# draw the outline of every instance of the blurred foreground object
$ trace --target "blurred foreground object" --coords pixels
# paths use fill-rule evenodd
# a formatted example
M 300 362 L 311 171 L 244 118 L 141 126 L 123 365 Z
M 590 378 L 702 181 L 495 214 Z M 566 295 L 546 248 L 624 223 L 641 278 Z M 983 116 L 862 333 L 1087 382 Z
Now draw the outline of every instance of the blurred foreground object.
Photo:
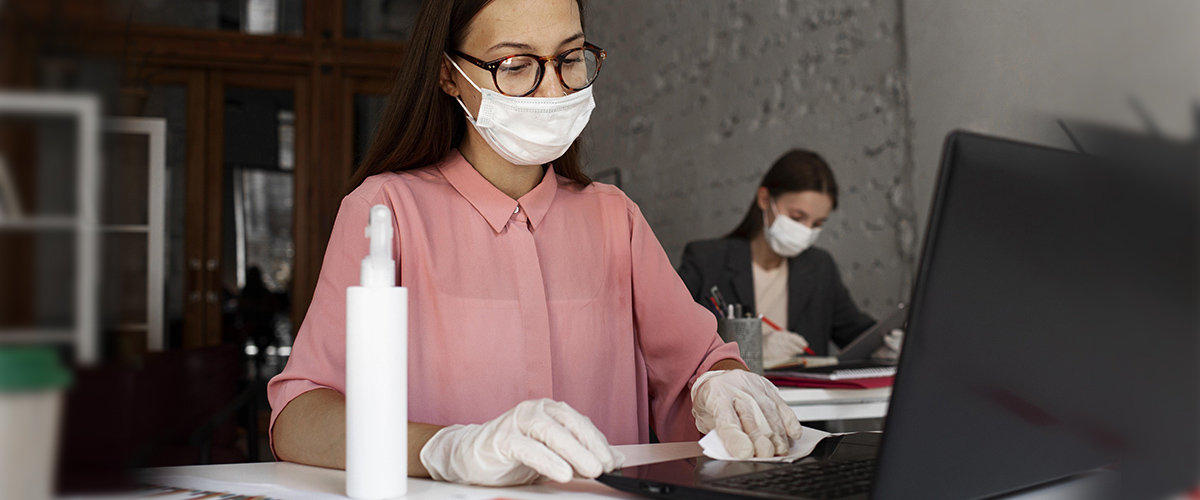
M 247 462 L 249 458 L 240 445 L 236 422 L 245 412 L 253 410 L 254 394 L 262 390 L 263 382 L 244 383 L 239 380 L 242 363 L 238 345 L 225 345 L 205 348 L 166 351 L 148 356 L 144 365 L 136 366 L 106 363 L 76 370 L 76 382 L 67 395 L 58 483 L 60 495 L 122 492 L 135 485 L 129 471 L 147 467 Z
M 51 498 L 59 433 L 59 426 L 64 388 L 70 384 L 71 377 L 52 349 L 38 348 L 0 348 L 0 499 L 47 500 Z
M 53 307 L 74 309 L 64 315 L 65 320 L 48 325 L 0 317 L 0 343 L 70 344 L 74 346 L 77 361 L 83 364 L 95 363 L 100 358 L 97 337 L 98 311 L 97 307 L 99 182 L 98 175 L 100 119 L 100 102 L 92 95 L 0 91 L 0 118 L 18 117 L 59 120 L 71 127 L 72 132 L 61 139 L 60 148 L 74 147 L 70 173 L 75 176 L 72 210 L 59 213 L 23 213 L 15 198 L 6 202 L 18 208 L 0 218 L 0 235 L 70 236 L 70 252 L 58 255 L 64 262 L 56 262 L 53 268 L 68 268 L 68 261 L 75 271 L 60 281 L 71 282 L 73 295 L 69 300 L 57 300 Z M 34 269 L 37 264 L 17 261 L 6 263 L 4 284 L 8 293 L 34 297 L 41 287 L 57 284 L 60 279 L 41 277 L 36 281 L 23 276 L 22 269 Z M 17 240 L 4 239 L 9 245 L 18 246 Z M 6 192 L 16 193 L 16 189 L 4 188 Z M 12 302 L 23 303 L 6 295 Z M 13 255 L 3 254 L 10 260 Z

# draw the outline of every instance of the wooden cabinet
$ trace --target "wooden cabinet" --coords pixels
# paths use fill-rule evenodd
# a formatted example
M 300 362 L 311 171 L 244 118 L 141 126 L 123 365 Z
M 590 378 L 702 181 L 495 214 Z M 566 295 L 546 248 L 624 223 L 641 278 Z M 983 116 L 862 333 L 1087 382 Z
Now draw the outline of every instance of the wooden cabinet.
M 366 143 L 405 47 L 401 42 L 345 37 L 346 26 L 363 31 L 362 23 L 347 22 L 347 14 L 362 19 L 363 1 L 353 1 L 348 14 L 346 0 L 277 0 L 295 17 L 296 5 L 302 5 L 303 29 L 287 34 L 251 34 L 227 27 L 186 27 L 139 23 L 154 17 L 113 14 L 140 1 L 66 0 L 59 2 L 8 0 L 0 13 L 0 43 L 23 50 L 0 52 L 0 86 L 39 89 L 55 83 L 46 75 L 75 62 L 99 61 L 113 68 L 114 81 L 105 98 L 107 115 L 159 117 L 167 120 L 166 242 L 164 246 L 166 348 L 194 347 L 243 341 L 237 300 L 248 283 L 267 288 L 289 314 L 291 333 L 299 326 L 312 296 L 332 224 L 352 168 Z M 252 265 L 269 275 L 260 281 L 246 275 Z M 278 232 L 289 225 L 291 242 L 283 242 Z M 195 7 L 206 2 L 178 2 Z

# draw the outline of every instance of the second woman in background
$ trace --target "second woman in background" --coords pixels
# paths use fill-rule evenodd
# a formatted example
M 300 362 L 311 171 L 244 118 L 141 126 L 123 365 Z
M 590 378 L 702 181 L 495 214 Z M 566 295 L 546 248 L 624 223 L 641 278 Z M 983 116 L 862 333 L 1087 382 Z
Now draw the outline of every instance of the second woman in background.
M 778 159 L 764 177 L 747 214 L 736 228 L 724 238 L 689 243 L 685 249 L 679 273 L 695 300 L 708 307 L 714 286 L 731 303 L 741 303 L 745 311 L 762 315 L 783 329 L 779 332 L 764 321 L 763 358 L 765 368 L 783 364 L 808 350 L 817 355 L 827 355 L 830 340 L 842 348 L 875 322 L 854 305 L 829 252 L 812 247 L 831 212 L 837 208 L 838 189 L 834 176 L 827 163 L 816 153 L 793 149 Z

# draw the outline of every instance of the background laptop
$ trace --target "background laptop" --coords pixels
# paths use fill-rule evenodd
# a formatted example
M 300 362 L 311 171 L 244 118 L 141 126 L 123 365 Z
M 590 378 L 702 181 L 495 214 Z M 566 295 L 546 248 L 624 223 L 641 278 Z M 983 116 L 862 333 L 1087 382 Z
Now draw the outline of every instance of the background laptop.
M 869 360 L 874 352 L 883 345 L 885 337 L 892 331 L 898 329 L 903 329 L 907 320 L 908 312 L 905 308 L 905 304 L 901 303 L 893 313 L 861 334 L 839 352 L 837 357 L 839 364 L 846 364 L 854 362 Z
M 619 489 L 662 498 L 707 499 L 741 498 L 962 499 L 989 498 L 1116 463 L 1121 431 L 1105 418 L 1114 404 L 1108 394 L 1094 389 L 1115 379 L 1126 349 L 1120 340 L 1104 334 L 1121 321 L 1124 295 L 1110 273 L 1121 261 L 1103 217 L 1096 217 L 1111 205 L 1104 195 L 1112 179 L 1083 155 L 957 132 L 947 139 L 891 403 L 883 435 L 855 435 L 828 439 L 814 456 L 793 464 L 756 464 L 721 462 L 699 458 L 625 469 L 601 476 L 599 481 Z

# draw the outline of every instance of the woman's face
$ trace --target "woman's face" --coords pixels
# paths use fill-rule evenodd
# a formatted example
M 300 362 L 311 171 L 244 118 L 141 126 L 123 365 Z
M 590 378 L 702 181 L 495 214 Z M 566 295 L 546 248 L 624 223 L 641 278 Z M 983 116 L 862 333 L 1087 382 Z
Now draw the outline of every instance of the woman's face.
M 531 54 L 541 56 L 552 56 L 569 49 L 583 46 L 584 40 L 577 0 L 494 0 L 481 10 L 469 24 L 463 44 L 458 50 L 483 61 L 489 61 L 517 54 Z M 477 116 L 482 95 L 456 70 L 446 61 L 441 72 L 441 87 L 448 95 L 460 97 L 473 116 Z M 556 73 L 553 63 L 546 63 L 546 71 L 539 86 L 529 97 L 559 97 L 567 94 Z M 466 61 L 455 59 L 459 66 L 478 87 L 497 90 L 490 72 Z
M 785 193 L 773 199 L 771 198 L 767 189 L 760 187 L 758 193 L 758 205 L 766 214 L 768 226 L 773 223 L 776 214 L 784 215 L 813 229 L 822 227 L 827 220 L 833 208 L 832 198 L 827 194 L 811 190 Z M 775 206 L 773 212 L 769 205 L 773 202 Z

